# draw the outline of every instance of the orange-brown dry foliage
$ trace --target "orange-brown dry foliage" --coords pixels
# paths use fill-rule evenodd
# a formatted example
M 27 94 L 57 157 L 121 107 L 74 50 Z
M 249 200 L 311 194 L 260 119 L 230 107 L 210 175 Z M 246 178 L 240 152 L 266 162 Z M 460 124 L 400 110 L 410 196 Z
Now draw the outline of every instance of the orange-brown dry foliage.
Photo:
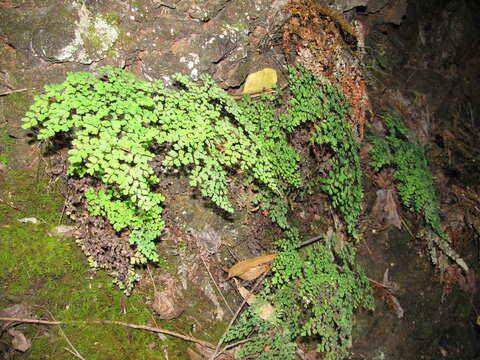
M 342 88 L 349 102 L 352 115 L 352 120 L 357 126 L 359 139 L 362 139 L 365 120 L 365 111 L 369 105 L 366 86 L 359 67 L 359 56 L 356 52 L 357 39 L 354 28 L 340 15 L 325 6 L 319 5 L 309 1 L 290 1 L 286 8 L 290 15 L 283 29 L 283 38 L 282 45 L 284 53 L 287 59 L 291 59 L 292 55 L 296 56 L 299 63 L 315 74 L 325 77 Z
M 397 305 L 395 301 L 395 296 L 386 288 L 377 284 L 373 283 L 371 283 L 372 288 L 374 297 L 380 302 L 384 303 L 390 310 L 396 313 L 398 309 Z
M 461 275 L 461 269 L 455 264 L 451 264 L 453 265 L 448 265 L 441 274 L 441 282 L 443 283 L 442 296 L 443 298 L 450 294 L 455 285 L 458 283 Z

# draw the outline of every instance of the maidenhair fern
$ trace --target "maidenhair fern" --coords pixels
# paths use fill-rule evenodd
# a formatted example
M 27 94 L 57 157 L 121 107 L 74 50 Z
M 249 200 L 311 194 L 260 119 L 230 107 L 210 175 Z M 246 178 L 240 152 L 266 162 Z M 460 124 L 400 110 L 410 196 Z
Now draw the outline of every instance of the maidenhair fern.
M 121 70 L 105 67 L 100 69 L 98 77 L 88 73 L 70 73 L 64 83 L 45 86 L 45 93 L 36 97 L 34 103 L 24 119 L 24 128 L 38 127 L 38 139 L 46 139 L 61 134 L 71 132 L 74 137 L 68 159 L 69 163 L 68 174 L 82 177 L 86 175 L 92 176 L 102 182 L 109 191 L 96 193 L 93 189 L 88 191 L 87 196 L 92 214 L 106 216 L 116 231 L 129 227 L 132 231 L 130 242 L 136 246 L 141 255 L 141 261 L 150 260 L 155 261 L 159 259 L 152 242 L 160 235 L 164 226 L 161 218 L 163 195 L 152 192 L 152 187 L 158 183 L 158 179 L 149 163 L 155 156 L 150 150 L 159 135 L 159 130 L 150 125 L 157 120 L 153 110 L 158 106 L 159 98 L 156 94 L 162 91 L 160 83 L 146 83 Z M 125 224 L 125 218 L 134 219 L 138 215 L 141 219 Z
M 343 359 L 348 356 L 348 346 L 352 330 L 353 311 L 359 307 L 373 309 L 373 300 L 367 278 L 355 262 L 355 253 L 352 243 L 348 242 L 339 247 L 333 233 L 328 233 L 320 243 L 301 250 L 298 229 L 288 221 L 288 203 L 285 198 L 271 191 L 262 190 L 257 198 L 262 209 L 267 210 L 272 220 L 284 231 L 285 237 L 277 242 L 277 256 L 272 268 L 272 276 L 257 297 L 271 304 L 276 311 L 270 320 L 261 319 L 258 314 L 260 305 L 256 304 L 242 315 L 238 323 L 226 333 L 225 341 L 232 341 L 252 337 L 242 347 L 238 355 L 241 358 L 270 359 L 295 359 L 296 340 L 300 336 L 316 336 L 318 350 L 324 354 L 325 359 L 334 360 Z M 338 208 L 344 217 L 348 232 L 354 237 L 358 236 L 356 228 L 362 205 L 361 171 L 358 152 L 359 148 L 353 136 L 352 128 L 347 122 L 349 112 L 347 103 L 341 91 L 325 80 L 321 80 L 304 69 L 290 68 L 290 89 L 292 93 L 288 114 L 280 117 L 273 130 L 269 130 L 269 134 L 293 132 L 296 128 L 308 123 L 316 124 L 310 140 L 315 144 L 327 146 L 331 154 L 330 167 L 326 177 L 319 177 L 321 188 L 332 197 L 332 204 Z M 274 118 L 270 109 L 264 102 L 257 103 L 254 108 L 263 110 L 261 118 Z M 290 188 L 296 184 L 291 181 Z M 257 123 L 252 121 L 254 127 Z
M 224 341 L 233 341 L 252 335 L 251 340 L 241 349 L 240 358 L 280 359 L 295 359 L 295 339 L 301 336 L 316 337 L 317 346 L 316 350 L 323 353 L 325 359 L 332 360 L 345 359 L 348 355 L 349 342 L 352 332 L 353 311 L 361 306 L 372 310 L 374 306 L 368 281 L 362 270 L 354 262 L 355 251 L 347 244 L 344 248 L 335 250 L 336 246 L 335 236 L 331 233 L 327 234 L 321 242 L 310 247 L 300 254 L 298 247 L 298 239 L 293 231 L 289 236 L 278 243 L 280 251 L 272 269 L 274 273 L 270 283 L 266 285 L 258 297 L 270 303 L 275 310 L 275 316 L 268 320 L 261 319 L 257 312 L 260 305 L 255 306 L 244 313 L 239 321 L 226 335 Z
M 315 129 L 311 137 L 311 142 L 320 146 L 326 146 L 333 156 L 329 161 L 330 169 L 326 177 L 321 182 L 321 189 L 331 196 L 333 206 L 339 210 L 343 216 L 348 233 L 358 239 L 357 225 L 362 209 L 362 203 L 363 195 L 359 154 L 359 146 L 353 137 L 353 128 L 347 121 L 350 115 L 348 103 L 342 91 L 325 79 L 321 79 L 303 68 L 291 68 L 289 82 L 293 97 L 288 115 L 287 130 L 291 131 L 299 124 L 310 122 L 315 122 Z
M 399 116 L 394 114 L 388 114 L 385 118 L 386 137 L 372 136 L 368 140 L 374 145 L 371 155 L 372 165 L 373 169 L 377 172 L 384 167 L 390 165 L 395 168 L 395 172 L 396 186 L 402 203 L 424 217 L 426 223 L 431 226 L 436 233 L 443 238 L 446 237 L 441 227 L 440 214 L 438 203 L 433 185 L 433 181 L 426 158 L 424 148 L 420 145 L 412 132 L 408 130 Z
M 407 207 L 423 217 L 427 227 L 419 231 L 417 236 L 425 240 L 428 248 L 431 261 L 435 265 L 439 264 L 440 255 L 446 256 L 459 265 L 464 271 L 468 273 L 468 266 L 451 245 L 449 237 L 443 230 L 441 224 L 439 205 L 436 196 L 432 177 L 426 157 L 425 150 L 419 143 L 415 136 L 404 124 L 399 115 L 389 113 L 385 118 L 385 124 L 386 136 L 373 135 L 369 137 L 369 141 L 374 145 L 371 154 L 371 162 L 373 170 L 377 172 L 388 165 L 395 169 L 394 175 L 395 183 L 401 202 Z
M 302 190 L 302 180 L 299 174 L 300 157 L 288 140 L 288 135 L 300 127 L 312 127 L 311 142 L 327 149 L 330 153 L 329 168 L 326 174 L 319 174 L 320 188 L 332 197 L 332 204 L 339 209 L 345 220 L 348 233 L 354 237 L 358 236 L 356 228 L 362 200 L 358 148 L 347 120 L 349 113 L 347 101 L 338 88 L 301 68 L 289 68 L 291 99 L 285 105 L 273 96 L 264 96 L 255 101 L 247 98 L 238 104 L 207 75 L 200 76 L 200 83 L 195 83 L 183 75 L 173 75 L 177 88 L 167 90 L 160 81 L 147 83 L 122 70 L 103 67 L 96 75 L 85 73 L 70 73 L 63 84 L 45 86 L 45 93 L 36 97 L 35 102 L 24 118 L 24 128 L 36 128 L 40 140 L 65 135 L 71 140 L 68 173 L 73 176 L 93 178 L 93 186 L 84 193 L 90 215 L 105 217 L 120 237 L 126 235 L 139 254 L 133 261 L 159 260 L 154 243 L 163 231 L 162 210 L 163 195 L 157 192 L 157 184 L 169 171 L 180 170 L 189 177 L 189 182 L 223 211 L 233 212 L 229 184 L 232 175 L 240 176 L 246 185 L 255 187 L 257 195 L 255 201 L 283 231 L 285 237 L 277 242 L 278 254 L 272 268 L 272 276 L 266 281 L 258 299 L 272 304 L 275 310 L 274 318 L 268 321 L 259 317 L 257 304 L 246 311 L 224 340 L 244 339 L 254 333 L 255 337 L 244 344 L 240 355 L 260 359 L 294 359 L 297 336 L 318 336 L 318 350 L 325 354 L 326 359 L 341 359 L 347 355 L 347 346 L 351 331 L 353 310 L 360 306 L 371 308 L 372 302 L 365 276 L 355 264 L 353 244 L 347 241 L 341 249 L 331 233 L 322 242 L 301 250 L 298 229 L 289 222 L 288 193 Z

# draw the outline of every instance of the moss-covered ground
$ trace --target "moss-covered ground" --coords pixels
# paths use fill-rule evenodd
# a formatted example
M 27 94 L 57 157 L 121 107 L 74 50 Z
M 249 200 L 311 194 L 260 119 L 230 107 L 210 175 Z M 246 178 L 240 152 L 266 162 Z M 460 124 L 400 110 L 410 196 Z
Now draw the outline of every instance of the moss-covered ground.
M 91 271 L 84 256 L 73 239 L 51 235 L 61 219 L 63 197 L 51 184 L 24 172 L 9 170 L 0 175 L 0 309 L 23 303 L 37 318 L 62 321 L 80 321 L 74 325 L 65 325 L 61 328 L 72 344 L 85 359 L 164 359 L 167 352 L 170 359 L 184 359 L 187 344 L 172 338 L 161 340 L 158 335 L 149 332 L 111 325 L 88 325 L 83 322 L 91 320 L 114 320 L 142 325 L 155 326 L 178 331 L 174 323 L 168 322 L 157 323 L 146 304 L 144 293 L 137 291 L 129 297 L 113 285 L 107 274 Z M 19 354 L 20 358 L 31 359 L 72 359 L 72 355 L 63 348 L 70 347 L 58 326 L 24 325 L 18 327 L 32 343 L 31 349 L 24 354 Z M 22 223 L 17 220 L 28 217 L 35 217 L 39 223 Z M 0 151 L 3 158 L 8 159 L 8 152 L 5 148 Z
M 5 127 L 0 127 L 0 162 L 4 165 L 8 165 L 10 161 L 9 162 L 9 158 L 8 154 L 11 153 L 14 139 L 9 137 Z

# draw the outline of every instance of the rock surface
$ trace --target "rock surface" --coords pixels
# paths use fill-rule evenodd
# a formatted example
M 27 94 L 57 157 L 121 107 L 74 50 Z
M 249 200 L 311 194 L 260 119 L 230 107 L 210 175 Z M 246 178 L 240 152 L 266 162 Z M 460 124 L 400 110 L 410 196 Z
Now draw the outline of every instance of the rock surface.
M 0 5 L 0 92 L 27 87 L 25 92 L 0 97 L 0 124 L 8 124 L 8 138 L 15 138 L 15 152 L 19 154 L 7 167 L 36 171 L 41 162 L 38 149 L 30 147 L 25 133 L 20 128 L 20 119 L 35 95 L 40 92 L 44 84 L 63 81 L 67 71 L 93 71 L 104 64 L 122 67 L 147 80 L 161 79 L 168 83 L 173 73 L 181 72 L 195 79 L 202 73 L 210 73 L 223 87 L 238 90 L 249 73 L 269 67 L 278 71 L 280 88 L 284 83 L 283 67 L 286 63 L 281 47 L 286 0 L 216 0 L 206 2 L 182 0 L 97 1 L 35 0 L 23 1 L 5 0 Z M 406 117 L 423 144 L 447 139 L 438 129 L 443 123 L 468 121 L 479 126 L 480 101 L 478 40 L 479 6 L 467 1 L 432 1 L 418 2 L 402 0 L 332 0 L 327 3 L 337 11 L 353 18 L 357 12 L 365 30 L 359 37 L 366 35 L 366 66 L 375 69 L 368 87 L 375 111 L 388 108 L 396 110 Z M 461 294 L 453 294 L 444 305 L 440 287 L 431 283 L 434 277 L 426 260 L 417 260 L 417 250 L 406 244 L 409 240 L 408 234 L 393 231 L 372 238 L 374 250 L 379 249 L 380 255 L 373 255 L 364 248 L 361 253 L 370 274 L 379 280 L 386 268 L 391 269 L 392 278 L 399 281 L 403 290 L 400 302 L 405 310 L 405 318 L 401 321 L 384 306 L 373 316 L 368 315 L 360 319 L 354 348 L 354 358 L 389 359 L 418 359 L 421 352 L 424 359 L 441 359 L 441 348 L 456 356 L 461 338 L 478 339 L 473 327 L 466 322 L 470 309 Z M 179 194 L 169 210 L 177 216 L 171 222 L 193 223 L 189 226 L 201 235 L 206 222 L 217 225 L 207 233 L 205 256 L 226 257 L 227 253 L 219 253 L 221 239 L 237 246 L 237 255 L 244 259 L 268 248 L 265 244 L 247 244 L 248 232 L 243 226 L 234 227 L 228 222 L 223 223 L 197 204 Z M 199 284 L 216 309 L 214 317 L 223 318 L 222 304 L 197 256 L 181 257 L 179 271 L 183 275 L 182 289 L 191 291 L 187 282 Z M 476 166 L 473 162 L 465 162 L 471 171 L 465 177 L 474 185 L 480 181 Z M 174 304 L 166 319 L 180 315 L 184 304 Z M 478 348 L 472 340 L 464 348 L 472 358 Z M 457 165 L 453 164 L 444 171 L 458 173 Z M 411 271 L 423 275 L 418 279 L 411 276 Z M 172 232 L 169 241 L 179 241 Z M 405 269 L 398 264 L 407 264 L 411 268 Z M 463 101 L 458 94 L 463 94 L 468 101 Z M 6 165 L 0 165 L 0 174 Z

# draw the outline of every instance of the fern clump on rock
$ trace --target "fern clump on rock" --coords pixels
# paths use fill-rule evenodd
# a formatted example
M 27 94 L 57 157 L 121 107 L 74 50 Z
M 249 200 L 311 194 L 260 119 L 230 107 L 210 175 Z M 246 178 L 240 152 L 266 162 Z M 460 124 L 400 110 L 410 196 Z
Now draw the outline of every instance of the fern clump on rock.
M 354 138 L 352 125 L 347 121 L 350 116 L 350 112 L 347 100 L 340 88 L 332 84 L 327 79 L 321 79 L 305 69 L 290 68 L 290 87 L 293 97 L 289 111 L 287 129 L 290 130 L 303 123 L 310 122 L 316 124 L 311 136 L 311 142 L 316 145 L 327 147 L 332 156 L 328 163 L 330 168 L 326 177 L 321 180 L 321 189 L 332 197 L 332 205 L 339 210 L 343 216 L 348 233 L 358 239 L 357 225 L 362 209 L 363 194 L 359 153 L 359 146 Z
M 237 324 L 227 332 L 224 341 L 234 341 L 251 336 L 250 341 L 246 342 L 238 354 L 239 358 L 274 359 L 295 359 L 296 340 L 300 337 L 315 337 L 318 351 L 322 352 L 327 360 L 343 359 L 348 356 L 348 345 L 352 330 L 353 311 L 360 307 L 373 310 L 374 305 L 368 281 L 362 270 L 356 263 L 353 242 L 338 241 L 332 231 L 328 233 L 319 242 L 302 250 L 298 229 L 288 219 L 288 205 L 286 200 L 270 191 L 261 191 L 259 198 L 261 208 L 268 211 L 272 221 L 282 229 L 285 236 L 277 242 L 278 253 L 272 268 L 272 276 L 258 296 L 260 301 L 243 313 Z M 289 68 L 289 83 L 292 97 L 290 101 L 287 114 L 282 116 L 279 124 L 280 132 L 289 133 L 306 124 L 314 125 L 309 138 L 312 143 L 327 148 L 330 153 L 329 170 L 326 175 L 320 176 L 320 188 L 331 196 L 333 205 L 340 210 L 347 226 L 347 232 L 354 238 L 359 237 L 356 227 L 362 207 L 362 196 L 361 175 L 358 145 L 354 139 L 352 127 L 348 122 L 349 112 L 348 104 L 340 89 L 324 79 L 319 78 L 303 68 Z M 264 302 L 270 303 L 275 312 L 268 320 L 260 315 Z M 297 182 L 290 182 L 283 191 L 288 192 Z
M 369 137 L 369 141 L 374 145 L 371 154 L 372 169 L 376 172 L 387 166 L 393 166 L 395 170 L 396 187 L 398 191 L 402 203 L 424 217 L 426 223 L 431 226 L 436 233 L 443 237 L 445 236 L 441 227 L 440 213 L 432 178 L 426 158 L 424 148 L 420 145 L 412 132 L 408 130 L 399 116 L 395 114 L 388 114 L 385 118 L 386 137 L 374 136 Z
M 155 190 L 160 178 L 176 168 L 188 174 L 191 185 L 200 189 L 201 193 L 224 211 L 233 212 L 229 194 L 229 175 L 241 170 L 247 180 L 275 194 L 281 193 L 281 182 L 285 181 L 299 187 L 298 155 L 288 144 L 277 123 L 280 117 L 271 110 L 271 102 L 238 104 L 207 75 L 200 76 L 201 84 L 195 84 L 182 74 L 173 75 L 178 89 L 166 89 L 161 81 L 145 82 L 122 70 L 105 67 L 98 70 L 98 75 L 87 73 L 70 73 L 64 83 L 45 86 L 45 92 L 35 97 L 35 101 L 23 120 L 25 128 L 36 128 L 39 140 L 65 136 L 66 140 L 72 138 L 68 161 L 68 174 L 81 178 L 87 176 L 97 182 L 84 192 L 90 215 L 105 217 L 120 237 L 127 232 L 129 241 L 137 251 L 137 255 L 126 260 L 133 264 L 159 260 L 155 245 L 164 227 L 162 216 L 164 196 Z M 162 166 L 154 169 L 151 164 L 159 157 Z M 90 255 L 96 251 L 87 251 Z
M 368 140 L 374 145 L 371 154 L 371 164 L 374 171 L 378 172 L 385 167 L 392 166 L 395 170 L 396 187 L 402 204 L 422 216 L 427 226 L 416 235 L 426 241 L 431 259 L 433 264 L 438 264 L 440 255 L 447 256 L 458 264 L 467 273 L 469 268 L 466 263 L 452 247 L 448 236 L 443 230 L 441 224 L 440 211 L 431 173 L 428 164 L 424 148 L 420 145 L 414 134 L 406 127 L 399 115 L 391 113 L 385 116 L 385 122 L 386 136 L 371 135 Z
M 318 350 L 324 352 L 329 360 L 346 357 L 354 309 L 361 306 L 373 308 L 367 279 L 355 263 L 353 242 L 337 242 L 331 232 L 319 243 L 301 250 L 299 230 L 289 221 L 289 194 L 303 189 L 299 170 L 300 156 L 289 141 L 289 135 L 299 128 L 311 128 L 310 142 L 329 150 L 328 172 L 319 174 L 321 189 L 331 196 L 333 205 L 342 213 L 350 236 L 358 237 L 356 226 L 361 209 L 362 197 L 358 150 L 348 118 L 348 104 L 339 88 L 301 68 L 289 68 L 291 100 L 283 104 L 278 97 L 266 95 L 254 100 L 248 97 L 238 104 L 207 75 L 202 75 L 198 84 L 183 75 L 174 74 L 176 88 L 165 88 L 162 82 L 147 83 L 122 70 L 104 67 L 96 75 L 87 73 L 70 73 L 64 83 L 45 86 L 45 93 L 38 96 L 24 119 L 24 127 L 37 129 L 40 140 L 58 137 L 72 139 L 68 162 L 68 174 L 83 180 L 83 201 L 91 217 L 107 221 L 120 240 L 127 237 L 136 254 L 127 256 L 128 266 L 106 261 L 101 264 L 129 291 L 135 279 L 133 268 L 134 264 L 160 260 L 154 242 L 161 236 L 164 225 L 162 218 L 164 195 L 158 192 L 159 182 L 170 172 L 188 175 L 190 185 L 197 188 L 220 209 L 228 214 L 234 211 L 230 191 L 230 180 L 235 176 L 254 189 L 258 205 L 284 233 L 284 238 L 277 241 L 278 254 L 272 268 L 272 276 L 265 281 L 259 300 L 273 304 L 275 313 L 270 321 L 260 318 L 255 306 L 244 313 L 239 322 L 225 337 L 226 341 L 245 338 L 254 331 L 258 336 L 245 344 L 242 350 L 243 356 L 255 356 L 260 359 L 293 359 L 296 347 L 295 338 L 302 336 L 319 336 Z M 95 263 L 95 249 L 87 249 L 83 248 Z M 117 248 L 110 241 L 111 255 Z M 101 239 L 96 246 L 102 247 Z

